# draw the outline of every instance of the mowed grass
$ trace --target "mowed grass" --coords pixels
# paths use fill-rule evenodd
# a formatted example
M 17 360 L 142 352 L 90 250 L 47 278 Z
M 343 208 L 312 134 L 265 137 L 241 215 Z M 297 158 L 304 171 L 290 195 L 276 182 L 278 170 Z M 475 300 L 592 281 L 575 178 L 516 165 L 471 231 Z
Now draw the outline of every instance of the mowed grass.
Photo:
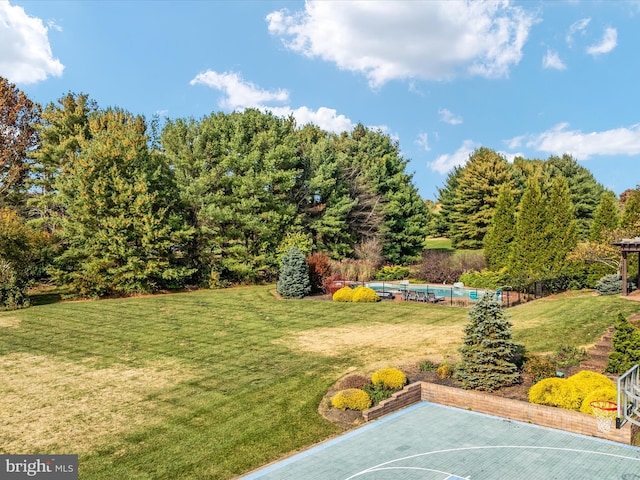
M 426 358 L 437 360 L 457 354 L 467 317 L 467 309 L 411 303 L 341 304 L 319 300 L 277 300 L 271 292 L 273 287 L 251 287 L 114 300 L 51 303 L 19 311 L 0 313 L 0 382 L 4 390 L 0 400 L 0 453 L 79 453 L 81 479 L 228 479 L 340 432 L 318 414 L 317 407 L 328 387 L 350 370 L 368 373 L 380 366 L 398 366 Z M 551 351 L 567 343 L 579 346 L 591 344 L 614 322 L 618 311 L 627 315 L 640 312 L 640 303 L 616 297 L 599 297 L 590 294 L 562 296 L 533 302 L 510 310 L 515 338 L 534 352 Z

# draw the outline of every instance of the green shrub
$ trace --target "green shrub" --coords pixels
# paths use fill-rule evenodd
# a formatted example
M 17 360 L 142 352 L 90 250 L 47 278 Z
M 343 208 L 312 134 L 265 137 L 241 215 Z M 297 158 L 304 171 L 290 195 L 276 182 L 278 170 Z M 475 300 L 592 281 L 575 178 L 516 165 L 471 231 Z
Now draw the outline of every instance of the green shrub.
M 296 247 L 292 247 L 282 256 L 280 271 L 276 287 L 279 294 L 285 298 L 302 298 L 311 291 L 311 286 L 309 278 L 308 266 L 305 258 L 302 252 Z
M 370 396 L 373 405 L 375 405 L 386 399 L 391 397 L 395 391 L 395 390 L 386 387 L 381 383 L 374 384 L 368 383 L 361 388 Z
M 355 388 L 362 389 L 366 385 L 370 385 L 370 379 L 362 375 L 356 374 L 351 374 L 344 378 L 338 383 L 337 388 L 338 390 L 342 390 L 351 388 Z
M 618 294 L 622 292 L 622 277 L 616 274 L 604 275 L 596 284 L 596 289 L 600 295 L 613 295 Z
M 428 372 L 437 370 L 438 366 L 439 365 L 429 360 L 425 360 L 419 364 L 419 370 L 423 372 Z
M 581 405 L 581 400 L 578 392 L 572 383 L 560 378 L 548 378 L 542 380 L 531 387 L 528 394 L 530 403 L 548 405 L 570 410 L 578 410 Z
M 616 389 L 615 384 L 610 379 L 603 375 L 592 371 L 583 370 L 568 378 L 567 382 L 571 383 L 577 391 L 581 401 L 592 392 L 599 389 L 607 387 Z
M 372 376 L 371 380 L 374 385 L 381 384 L 390 389 L 397 390 L 402 388 L 406 384 L 407 380 L 405 374 L 401 371 L 397 369 L 393 368 L 386 368 L 375 371 Z
M 338 392 L 332 399 L 332 405 L 336 408 L 343 410 L 350 409 L 350 410 L 363 411 L 367 409 L 371 406 L 371 398 L 363 389 L 350 388 Z
M 397 280 L 401 280 L 409 276 L 411 270 L 407 267 L 399 266 L 385 266 L 376 273 L 375 278 L 376 280 L 389 281 Z
M 437 371 L 437 376 L 441 379 L 451 378 L 453 375 L 455 370 L 453 366 L 447 363 L 444 363 L 437 368 L 436 373 Z
M 613 402 L 617 402 L 617 391 L 616 387 L 603 387 L 593 391 L 584 398 L 581 405 L 580 410 L 581 412 L 593 415 L 593 409 L 590 404 L 595 401 L 602 400 Z
M 359 286 L 353 290 L 352 302 L 356 302 L 367 303 L 372 303 L 377 302 L 381 300 L 374 290 L 368 287 Z
M 523 367 L 524 372 L 530 375 L 534 384 L 546 378 L 553 378 L 556 374 L 556 364 L 554 360 L 545 357 L 537 356 L 528 356 Z
M 351 302 L 353 298 L 353 289 L 346 287 L 342 287 L 334 293 L 332 299 L 337 302 Z
M 640 330 L 630 324 L 626 317 L 622 314 L 618 314 L 618 317 L 613 338 L 613 352 L 610 353 L 606 370 L 607 373 L 618 374 L 618 375 L 623 373 L 636 364 L 640 363 Z
M 506 267 L 496 271 L 486 269 L 479 272 L 477 271 L 470 271 L 459 276 L 459 281 L 464 283 L 465 286 L 480 288 L 497 289 L 508 283 L 508 275 Z
M 571 366 L 578 366 L 582 361 L 587 359 L 588 355 L 585 349 L 573 346 L 567 346 L 563 346 L 558 349 L 553 356 L 554 360 L 558 367 L 563 368 Z

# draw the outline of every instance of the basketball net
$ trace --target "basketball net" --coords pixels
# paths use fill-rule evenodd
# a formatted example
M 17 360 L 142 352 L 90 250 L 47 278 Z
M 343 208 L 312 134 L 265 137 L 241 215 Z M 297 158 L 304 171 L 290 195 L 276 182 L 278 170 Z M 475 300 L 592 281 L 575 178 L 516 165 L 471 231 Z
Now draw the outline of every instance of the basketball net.
M 595 401 L 590 404 L 597 422 L 597 427 L 600 432 L 607 433 L 612 429 L 614 421 L 617 415 L 617 405 L 615 402 L 607 401 Z

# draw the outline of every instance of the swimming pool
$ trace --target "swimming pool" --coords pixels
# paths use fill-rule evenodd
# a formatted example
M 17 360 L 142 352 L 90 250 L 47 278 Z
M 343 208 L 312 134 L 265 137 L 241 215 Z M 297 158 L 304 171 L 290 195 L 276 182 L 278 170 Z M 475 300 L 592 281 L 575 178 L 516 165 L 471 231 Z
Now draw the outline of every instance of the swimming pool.
M 401 292 L 406 290 L 419 292 L 432 293 L 439 297 L 443 297 L 448 300 L 451 299 L 467 299 L 475 301 L 482 297 L 486 292 L 495 293 L 500 296 L 502 291 L 498 290 L 480 289 L 429 284 L 403 284 L 388 282 L 367 282 L 365 285 L 377 291 L 382 291 Z

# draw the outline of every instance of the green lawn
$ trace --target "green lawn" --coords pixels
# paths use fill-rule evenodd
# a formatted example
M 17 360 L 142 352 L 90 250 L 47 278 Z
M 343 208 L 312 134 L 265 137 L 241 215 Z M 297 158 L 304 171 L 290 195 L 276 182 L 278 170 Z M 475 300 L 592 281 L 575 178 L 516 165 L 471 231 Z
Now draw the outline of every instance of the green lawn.
M 251 287 L 113 300 L 47 303 L 20 311 L 0 312 L 0 382 L 5 390 L 0 398 L 0 418 L 3 424 L 0 453 L 79 453 L 81 479 L 227 479 L 338 433 L 339 429 L 317 414 L 318 403 L 330 385 L 350 370 L 365 372 L 384 365 L 398 366 L 422 358 L 439 358 L 456 355 L 467 318 L 467 309 L 411 303 L 341 304 L 321 300 L 279 301 L 271 294 L 272 287 Z M 583 295 L 536 301 L 510 310 L 515 338 L 532 351 L 552 351 L 563 344 L 586 345 L 595 342 L 620 311 L 628 314 L 640 312 L 640 303 L 614 297 Z

